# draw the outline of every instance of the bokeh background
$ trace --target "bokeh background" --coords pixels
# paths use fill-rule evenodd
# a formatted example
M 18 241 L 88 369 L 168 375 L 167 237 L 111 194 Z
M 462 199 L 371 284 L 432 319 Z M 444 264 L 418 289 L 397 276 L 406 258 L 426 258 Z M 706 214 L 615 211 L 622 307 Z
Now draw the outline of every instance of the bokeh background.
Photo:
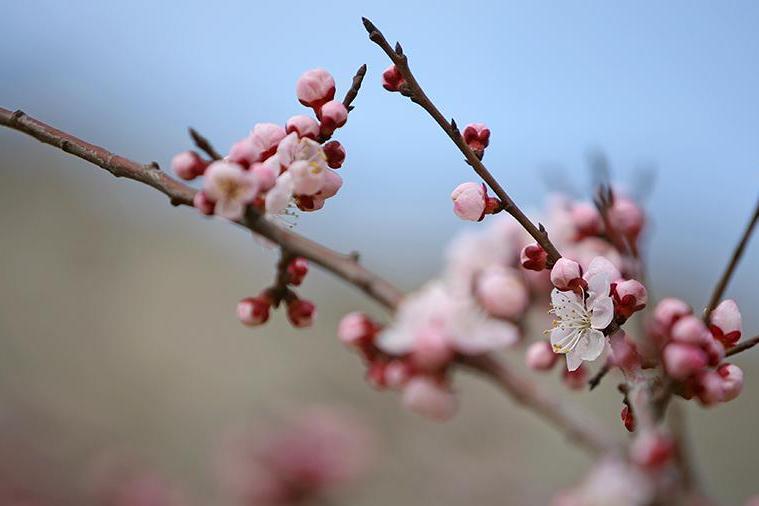
M 348 151 L 342 192 L 322 211 L 296 219 L 296 230 L 342 251 L 359 250 L 366 265 L 408 290 L 437 273 L 447 239 L 466 226 L 450 212 L 449 191 L 472 176 L 453 146 L 422 111 L 377 84 L 387 59 L 368 41 L 359 16 L 369 16 L 391 40 L 401 39 L 420 81 L 445 113 L 461 123 L 485 120 L 494 132 L 486 161 L 514 198 L 528 209 L 539 210 L 548 191 L 574 187 L 578 193 L 590 193 L 587 153 L 600 148 L 608 155 L 615 180 L 644 193 L 652 224 L 647 237 L 651 290 L 703 306 L 757 198 L 759 180 L 759 6 L 754 2 L 433 2 L 71 1 L 1 1 L 0 106 L 25 112 L 133 159 L 167 164 L 174 153 L 191 147 L 185 129 L 192 124 L 225 150 L 259 121 L 281 122 L 305 110 L 295 100 L 294 83 L 302 71 L 319 66 L 331 70 L 342 94 L 361 62 L 370 68 L 349 123 L 338 135 Z M 336 504 L 545 504 L 555 489 L 573 484 L 590 461 L 529 413 L 524 413 L 488 385 L 461 375 L 462 411 L 454 421 L 439 426 L 401 410 L 394 395 L 373 392 L 362 380 L 362 366 L 333 337 L 338 318 L 349 310 L 383 311 L 346 286 L 318 271 L 309 277 L 302 292 L 318 301 L 320 314 L 314 331 L 293 331 L 277 313 L 268 327 L 244 329 L 233 316 L 236 301 L 270 283 L 275 255 L 238 229 L 170 206 L 158 192 L 111 175 L 15 132 L 0 130 L 0 472 L 58 504 L 87 504 L 82 476 L 93 456 L 107 449 L 125 449 L 182 486 L 194 504 L 221 504 L 213 476 L 213 455 L 227 426 L 265 418 L 289 405 L 324 404 L 351 408 L 378 432 L 379 452 L 373 471 Z M 756 484 L 759 356 L 749 352 L 737 360 L 747 373 L 747 389 L 736 402 L 706 411 L 688 405 L 695 451 L 707 488 L 726 504 L 737 504 L 759 488 Z M 746 334 L 758 333 L 759 242 L 755 239 L 727 293 L 742 305 Z M 610 379 L 594 395 L 567 393 L 553 375 L 541 382 L 602 416 L 622 435 L 619 398 Z M 652 172 L 656 176 L 650 191 L 640 187 Z

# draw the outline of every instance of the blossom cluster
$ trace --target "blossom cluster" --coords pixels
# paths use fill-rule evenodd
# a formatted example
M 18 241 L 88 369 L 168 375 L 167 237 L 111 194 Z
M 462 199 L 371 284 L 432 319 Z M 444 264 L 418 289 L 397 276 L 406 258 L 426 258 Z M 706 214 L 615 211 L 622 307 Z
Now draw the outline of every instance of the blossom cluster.
M 260 212 L 275 215 L 283 214 L 292 203 L 302 211 L 308 212 L 321 209 L 329 198 L 335 196 L 342 185 L 342 179 L 335 170 L 342 166 L 346 153 L 339 141 L 328 141 L 335 131 L 346 123 L 349 111 L 343 103 L 334 99 L 336 89 L 334 79 L 325 69 L 313 69 L 302 74 L 296 83 L 296 95 L 301 104 L 312 109 L 315 117 L 300 115 L 292 116 L 284 126 L 272 123 L 257 123 L 248 136 L 236 142 L 226 156 L 218 160 L 207 160 L 195 151 L 187 151 L 177 154 L 172 161 L 172 167 L 179 177 L 188 181 L 203 176 L 203 188 L 195 194 L 194 205 L 205 215 L 218 215 L 231 220 L 240 220 L 250 205 Z

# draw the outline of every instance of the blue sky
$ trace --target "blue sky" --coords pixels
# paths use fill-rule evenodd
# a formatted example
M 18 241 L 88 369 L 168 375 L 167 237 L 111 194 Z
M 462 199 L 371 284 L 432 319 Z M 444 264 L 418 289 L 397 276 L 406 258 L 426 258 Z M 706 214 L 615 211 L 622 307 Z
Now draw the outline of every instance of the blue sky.
M 379 75 L 389 62 L 366 37 L 359 16 L 369 16 L 391 40 L 401 40 L 419 80 L 444 113 L 460 122 L 485 121 L 494 133 L 485 161 L 518 203 L 537 210 L 546 194 L 546 174 L 562 173 L 580 189 L 587 189 L 586 154 L 595 147 L 606 150 L 618 180 L 630 183 L 639 167 L 656 168 L 656 184 L 648 202 L 654 222 L 649 239 L 653 281 L 681 296 L 716 278 L 759 192 L 759 4 L 753 2 L 432 2 L 282 2 L 224 1 L 109 2 L 7 1 L 2 9 L 5 43 L 0 46 L 0 95 L 4 108 L 20 108 L 53 124 L 133 158 L 167 163 L 173 153 L 190 146 L 184 129 L 192 124 L 225 150 L 259 121 L 283 122 L 291 115 L 304 112 L 294 97 L 294 83 L 301 71 L 321 65 L 334 73 L 342 94 L 357 66 L 366 62 L 370 70 L 349 122 L 339 137 L 348 150 L 343 192 L 322 212 L 298 219 L 298 229 L 341 249 L 360 249 L 373 264 L 401 272 L 403 262 L 432 274 L 446 238 L 464 226 L 450 212 L 448 193 L 457 183 L 474 178 L 451 144 L 421 109 L 378 86 Z M 748 297 L 759 278 L 759 241 L 754 243 L 731 294 Z M 143 190 L 114 187 L 114 198 L 152 198 Z

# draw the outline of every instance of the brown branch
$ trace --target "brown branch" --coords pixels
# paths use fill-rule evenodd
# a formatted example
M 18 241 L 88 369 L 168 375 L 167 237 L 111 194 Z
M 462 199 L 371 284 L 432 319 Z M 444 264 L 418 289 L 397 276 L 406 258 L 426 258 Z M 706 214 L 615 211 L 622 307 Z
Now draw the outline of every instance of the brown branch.
M 595 420 L 585 416 L 582 412 L 573 410 L 557 398 L 550 397 L 533 383 L 511 371 L 508 367 L 491 356 L 484 355 L 472 357 L 460 357 L 460 363 L 483 374 L 505 391 L 518 403 L 541 415 L 550 423 L 565 433 L 570 441 L 583 447 L 594 453 L 606 453 L 618 451 L 618 443 L 606 433 L 605 428 L 597 425 Z
M 114 154 L 101 147 L 88 143 L 69 134 L 56 129 L 19 111 L 13 112 L 0 107 L 0 124 L 27 134 L 42 142 L 56 147 L 101 167 L 117 177 L 123 177 L 147 184 L 168 196 L 172 204 L 191 206 L 196 190 L 172 178 L 162 171 L 155 162 L 144 165 Z M 278 245 L 286 255 L 308 259 L 350 284 L 359 288 L 370 297 L 390 310 L 396 309 L 403 296 L 402 292 L 386 281 L 360 265 L 355 254 L 344 255 L 286 229 L 263 216 L 251 207 L 247 208 L 245 217 L 237 223 Z M 597 453 L 616 450 L 616 445 L 611 439 L 580 411 L 573 411 L 571 407 L 552 397 L 527 380 L 517 376 L 493 358 L 488 356 L 462 358 L 461 363 L 489 377 L 520 404 L 544 417 L 577 444 Z
M 759 343 L 759 335 L 741 342 L 734 347 L 726 351 L 725 356 L 728 357 L 737 354 L 754 347 Z
M 196 146 L 207 154 L 213 160 L 219 160 L 223 158 L 219 153 L 212 145 L 208 139 L 200 134 L 194 129 L 189 126 L 188 131 L 192 139 Z
M 611 368 L 611 362 L 607 361 L 599 370 L 596 374 L 591 377 L 588 382 L 589 388 L 591 391 L 598 387 L 605 376 L 610 372 Z
M 756 224 L 759 219 L 759 198 L 752 217 L 744 230 L 740 240 L 734 250 L 731 258 L 724 272 L 715 287 L 703 316 L 705 323 L 709 323 L 711 313 L 718 304 L 747 245 Z
M 353 108 L 352 103 L 356 98 L 367 70 L 366 64 L 362 64 L 357 71 L 354 77 L 353 76 L 352 84 L 345 96 L 343 102 L 343 104 L 350 112 Z
M 427 111 L 454 143 L 464 156 L 467 162 L 482 179 L 492 190 L 501 201 L 503 210 L 511 214 L 548 254 L 548 266 L 551 267 L 561 256 L 550 240 L 546 231 L 540 224 L 536 227 L 515 203 L 469 146 L 465 143 L 458 129 L 454 120 L 448 121 L 427 96 L 410 69 L 407 58 L 399 43 L 393 48 L 378 28 L 366 18 L 362 18 L 365 27 L 369 35 L 370 40 L 377 44 L 387 55 L 402 75 L 405 81 L 404 87 L 401 91 L 413 101 Z

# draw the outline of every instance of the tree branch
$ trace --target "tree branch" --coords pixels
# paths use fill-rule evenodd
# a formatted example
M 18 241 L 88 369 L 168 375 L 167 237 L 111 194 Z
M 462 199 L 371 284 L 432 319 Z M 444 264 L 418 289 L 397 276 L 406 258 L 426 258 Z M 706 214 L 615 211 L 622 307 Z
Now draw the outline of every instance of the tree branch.
M 704 320 L 708 325 L 711 313 L 718 304 L 735 269 L 747 245 L 756 224 L 759 219 L 759 198 L 752 217 L 748 223 L 739 241 L 734 250 L 731 258 L 724 272 L 715 287 L 708 304 L 704 312 Z
M 19 111 L 13 112 L 0 107 L 0 124 L 27 134 L 40 141 L 56 147 L 103 168 L 115 176 L 128 178 L 148 185 L 167 195 L 173 205 L 184 205 L 191 206 L 196 190 L 174 179 L 162 171 L 155 162 L 144 165 L 114 154 L 101 147 L 88 143 L 69 134 L 54 128 Z M 397 308 L 403 296 L 402 292 L 386 281 L 360 265 L 355 254 L 344 255 L 286 229 L 278 225 L 249 206 L 245 215 L 238 224 L 278 245 L 286 256 L 303 257 L 313 262 L 350 284 L 359 288 L 370 297 L 390 310 Z M 460 358 L 460 363 L 489 377 L 520 404 L 542 416 L 567 435 L 576 443 L 595 453 L 616 450 L 616 445 L 595 423 L 579 411 L 573 411 L 571 407 L 550 396 L 528 380 L 517 376 L 493 358 L 488 356 Z
M 726 351 L 725 356 L 728 357 L 737 354 L 754 347 L 759 343 L 759 335 L 741 342 L 734 347 Z
M 469 146 L 465 143 L 453 119 L 449 122 L 427 96 L 411 71 L 406 57 L 399 43 L 393 49 L 378 28 L 366 18 L 362 18 L 365 27 L 369 34 L 370 40 L 377 44 L 387 55 L 402 75 L 405 81 L 405 88 L 401 92 L 428 112 L 459 149 L 464 156 L 467 162 L 482 179 L 492 190 L 501 201 L 503 210 L 511 214 L 548 254 L 548 266 L 551 267 L 561 256 L 548 237 L 547 233 L 542 225 L 535 226 L 515 203 Z

